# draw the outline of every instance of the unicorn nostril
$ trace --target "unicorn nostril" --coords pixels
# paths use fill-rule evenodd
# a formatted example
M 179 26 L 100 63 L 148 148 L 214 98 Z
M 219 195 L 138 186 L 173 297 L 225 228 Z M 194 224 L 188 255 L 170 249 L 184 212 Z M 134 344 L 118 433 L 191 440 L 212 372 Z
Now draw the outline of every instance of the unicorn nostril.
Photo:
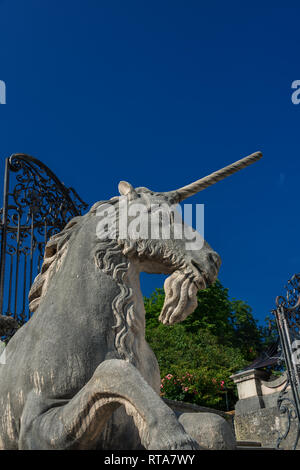
M 220 268 L 221 264 L 221 260 L 219 256 L 216 252 L 210 252 L 208 255 L 208 260 L 216 266 L 217 270 Z

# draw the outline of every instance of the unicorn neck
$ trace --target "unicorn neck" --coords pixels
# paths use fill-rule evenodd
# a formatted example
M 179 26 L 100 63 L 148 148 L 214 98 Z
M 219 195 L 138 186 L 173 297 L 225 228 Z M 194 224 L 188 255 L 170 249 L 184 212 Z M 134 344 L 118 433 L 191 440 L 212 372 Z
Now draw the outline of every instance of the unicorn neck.
M 141 290 L 139 277 L 140 273 L 139 267 L 139 263 L 132 258 L 128 258 L 124 256 L 120 247 L 113 243 L 109 243 L 102 249 L 98 249 L 96 258 L 98 266 L 104 273 L 109 275 L 116 282 L 119 291 L 112 301 L 112 309 L 115 320 L 114 328 L 116 333 L 115 338 L 115 347 L 120 358 L 136 363 L 139 353 L 140 346 L 145 340 L 145 312 Z

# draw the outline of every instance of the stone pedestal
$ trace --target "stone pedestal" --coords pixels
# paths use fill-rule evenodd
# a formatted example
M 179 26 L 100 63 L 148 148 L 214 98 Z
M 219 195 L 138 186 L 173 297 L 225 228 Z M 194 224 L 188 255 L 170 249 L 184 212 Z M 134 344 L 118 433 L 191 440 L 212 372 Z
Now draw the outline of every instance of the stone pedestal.
M 235 410 L 234 427 L 237 440 L 256 441 L 261 442 L 262 446 L 275 448 L 279 434 L 283 434 L 286 430 L 288 425 L 287 413 L 282 415 L 279 410 L 277 401 L 280 393 L 286 385 L 286 374 L 283 374 L 274 380 L 268 380 L 268 375 L 265 371 L 257 369 L 253 369 L 240 372 L 231 376 L 232 379 L 237 386 L 239 399 L 235 406 Z M 287 437 L 280 445 L 280 449 L 292 449 L 296 437 L 297 429 L 297 420 L 291 420 L 291 427 Z M 292 399 L 291 391 L 288 386 L 286 397 Z

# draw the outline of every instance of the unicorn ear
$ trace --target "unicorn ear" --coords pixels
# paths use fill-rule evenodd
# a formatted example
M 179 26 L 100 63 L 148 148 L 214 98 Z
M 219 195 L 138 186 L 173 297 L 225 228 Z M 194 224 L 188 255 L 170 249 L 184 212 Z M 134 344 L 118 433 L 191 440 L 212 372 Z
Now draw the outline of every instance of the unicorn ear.
M 127 195 L 132 199 L 138 196 L 133 186 L 129 183 L 125 181 L 121 181 L 118 186 L 119 191 L 121 195 L 123 195 L 127 196 Z

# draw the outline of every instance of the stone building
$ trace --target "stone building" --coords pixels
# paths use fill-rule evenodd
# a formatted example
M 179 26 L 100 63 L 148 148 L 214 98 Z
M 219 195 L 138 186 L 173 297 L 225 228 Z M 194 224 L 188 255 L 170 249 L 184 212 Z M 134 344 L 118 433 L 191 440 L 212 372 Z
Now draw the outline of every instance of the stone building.
M 260 442 L 263 447 L 269 447 L 276 448 L 279 437 L 284 435 L 288 429 L 289 423 L 289 415 L 288 410 L 292 411 L 290 400 L 293 400 L 292 393 L 290 387 L 287 383 L 287 375 L 284 371 L 281 375 L 275 377 L 270 375 L 266 368 L 277 363 L 280 355 L 277 342 L 271 345 L 267 351 L 246 368 L 234 374 L 231 377 L 237 387 L 239 401 L 235 405 L 234 427 L 237 441 L 253 441 Z M 290 425 L 290 429 L 285 439 L 280 442 L 279 449 L 292 449 L 297 436 L 298 420 L 293 416 L 291 416 Z M 284 399 L 281 403 L 287 407 L 282 407 L 284 413 L 280 412 L 278 399 L 281 395 Z M 300 444 L 298 444 L 296 449 L 300 449 Z

